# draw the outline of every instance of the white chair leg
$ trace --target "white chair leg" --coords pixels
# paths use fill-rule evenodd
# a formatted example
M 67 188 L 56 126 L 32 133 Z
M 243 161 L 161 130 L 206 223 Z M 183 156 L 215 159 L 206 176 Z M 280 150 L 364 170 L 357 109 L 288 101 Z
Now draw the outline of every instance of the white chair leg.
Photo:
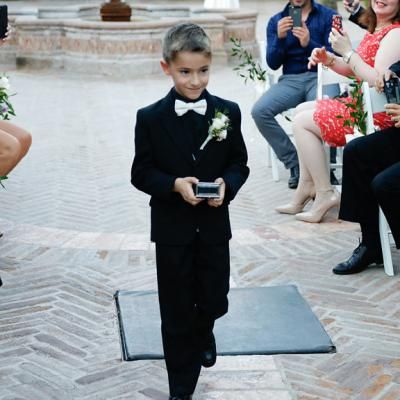
M 270 155 L 269 156 L 271 161 L 272 175 L 274 181 L 276 182 L 280 180 L 278 166 L 278 159 L 276 155 L 271 146 L 269 146 L 269 151 Z
M 272 166 L 272 162 L 271 151 L 272 149 L 268 142 L 267 143 L 267 157 L 266 161 L 267 167 L 271 167 Z
M 381 208 L 379 208 L 379 231 L 381 243 L 383 257 L 384 267 L 385 273 L 389 276 L 394 276 L 394 272 L 390 245 L 389 234 L 390 229 L 388 223 L 384 214 Z

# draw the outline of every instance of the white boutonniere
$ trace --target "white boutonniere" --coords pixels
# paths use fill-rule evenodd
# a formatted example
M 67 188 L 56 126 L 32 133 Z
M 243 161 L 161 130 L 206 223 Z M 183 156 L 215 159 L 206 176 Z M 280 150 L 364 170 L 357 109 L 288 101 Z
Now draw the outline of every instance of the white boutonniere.
M 199 149 L 202 151 L 209 141 L 214 138 L 218 141 L 222 141 L 222 140 L 226 139 L 228 130 L 230 129 L 230 121 L 228 117 L 225 113 L 216 110 L 214 118 L 213 118 L 209 128 L 207 137 Z

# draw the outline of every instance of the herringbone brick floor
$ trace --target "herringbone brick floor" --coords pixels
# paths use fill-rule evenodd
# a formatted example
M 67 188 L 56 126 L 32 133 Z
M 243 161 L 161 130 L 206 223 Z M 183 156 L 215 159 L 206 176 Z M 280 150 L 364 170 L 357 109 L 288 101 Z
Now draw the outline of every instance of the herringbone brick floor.
M 130 166 L 133 154 L 133 131 L 136 109 L 155 100 L 169 89 L 169 81 L 160 76 L 127 81 L 109 76 L 84 76 L 58 71 L 10 71 L 13 86 L 18 94 L 14 99 L 18 117 L 15 121 L 33 132 L 33 146 L 27 157 L 10 176 L 6 191 L 0 191 L 2 209 L 0 226 L 5 235 L 0 241 L 0 274 L 5 284 L 0 290 L 0 400 L 123 400 L 165 400 L 167 393 L 166 372 L 162 361 L 121 362 L 113 297 L 116 290 L 155 289 L 155 264 L 153 247 L 149 241 L 149 221 L 148 198 L 129 185 Z M 227 67 L 215 67 L 210 91 L 239 102 L 243 115 L 243 129 L 250 156 L 251 176 L 231 208 L 234 237 L 232 241 L 232 283 L 239 287 L 286 284 L 296 284 L 318 316 L 337 347 L 337 354 L 236 357 L 220 357 L 215 367 L 202 373 L 194 400 L 287 400 L 291 399 L 312 400 L 400 400 L 400 285 L 398 277 L 387 277 L 381 268 L 371 268 L 361 274 L 347 277 L 333 276 L 331 267 L 346 257 L 356 245 L 359 233 L 356 225 L 337 221 L 333 210 L 321 224 L 305 224 L 274 212 L 274 207 L 288 199 L 292 193 L 286 187 L 287 173 L 281 168 L 282 181 L 274 183 L 266 163 L 266 147 L 249 116 L 255 93 Z M 400 265 L 399 252 L 393 249 L 395 264 Z

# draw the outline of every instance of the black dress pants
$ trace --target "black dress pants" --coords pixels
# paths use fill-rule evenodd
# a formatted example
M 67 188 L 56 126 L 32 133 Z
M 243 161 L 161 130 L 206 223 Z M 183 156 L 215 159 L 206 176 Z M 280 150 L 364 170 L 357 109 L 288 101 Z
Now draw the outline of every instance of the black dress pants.
M 370 231 L 378 232 L 379 228 L 378 207 L 381 207 L 389 223 L 397 248 L 400 248 L 400 128 L 389 128 L 364 137 L 355 139 L 345 146 L 343 157 L 342 193 L 339 219 L 360 223 L 362 227 L 367 227 Z
M 229 243 L 214 245 L 206 244 L 197 237 L 193 243 L 183 246 L 175 246 L 156 244 L 157 277 L 161 319 L 161 328 L 164 352 L 169 382 L 170 396 L 190 395 L 194 392 L 201 369 L 200 356 L 198 342 L 199 336 L 212 330 L 215 319 L 225 314 L 228 309 L 228 299 L 230 266 L 229 261 Z

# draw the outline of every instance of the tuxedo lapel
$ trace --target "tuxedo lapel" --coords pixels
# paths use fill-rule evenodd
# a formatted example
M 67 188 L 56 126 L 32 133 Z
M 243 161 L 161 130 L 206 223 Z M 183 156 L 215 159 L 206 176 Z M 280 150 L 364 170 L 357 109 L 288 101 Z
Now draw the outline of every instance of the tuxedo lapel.
M 185 158 L 191 163 L 193 163 L 192 149 L 192 145 L 191 136 L 182 127 L 182 122 L 177 115 L 174 109 L 174 96 L 172 90 L 168 94 L 164 99 L 163 110 L 161 118 L 163 122 L 163 126 L 171 138 L 173 142 L 179 149 L 182 153 Z

